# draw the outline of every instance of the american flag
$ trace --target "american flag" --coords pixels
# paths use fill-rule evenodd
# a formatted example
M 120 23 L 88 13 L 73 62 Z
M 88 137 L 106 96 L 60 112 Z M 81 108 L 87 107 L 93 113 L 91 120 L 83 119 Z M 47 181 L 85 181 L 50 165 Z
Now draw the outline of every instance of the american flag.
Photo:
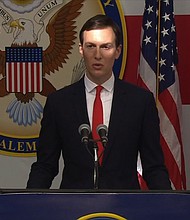
M 20 92 L 24 94 L 28 93 L 29 92 L 41 92 L 42 90 L 42 48 L 40 47 L 33 48 L 31 47 L 6 47 L 6 87 L 7 91 L 11 93 L 16 92 Z
M 175 26 L 173 6 L 173 0 L 145 0 L 145 8 L 143 16 L 143 20 L 141 40 L 141 51 L 138 75 L 138 83 L 139 85 L 148 89 L 154 93 L 158 109 L 160 120 L 161 137 L 160 139 L 165 158 L 165 162 L 169 172 L 169 174 L 173 189 L 186 189 L 186 180 L 184 160 L 182 139 L 181 134 L 181 101 L 178 77 L 177 68 L 176 69 L 177 61 L 176 30 Z

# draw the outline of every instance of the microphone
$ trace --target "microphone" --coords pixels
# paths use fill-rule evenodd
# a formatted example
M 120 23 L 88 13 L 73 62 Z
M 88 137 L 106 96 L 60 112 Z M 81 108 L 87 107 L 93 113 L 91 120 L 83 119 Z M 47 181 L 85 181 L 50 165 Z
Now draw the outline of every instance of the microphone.
M 108 140 L 107 136 L 108 130 L 107 126 L 102 124 L 100 124 L 99 126 L 98 124 L 96 131 L 97 129 L 97 132 L 99 135 L 104 148 L 106 147 Z
M 87 124 L 81 124 L 79 127 L 78 132 L 79 130 L 79 134 L 83 137 L 81 137 L 81 142 L 87 144 L 88 144 L 89 140 L 89 136 L 91 129 L 90 131 L 90 126 Z

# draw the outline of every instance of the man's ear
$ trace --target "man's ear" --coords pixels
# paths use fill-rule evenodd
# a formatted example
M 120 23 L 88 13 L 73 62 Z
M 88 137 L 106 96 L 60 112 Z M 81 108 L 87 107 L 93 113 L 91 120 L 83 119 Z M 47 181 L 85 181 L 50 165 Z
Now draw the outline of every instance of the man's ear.
M 121 44 L 117 47 L 116 52 L 117 50 L 116 55 L 116 59 L 118 59 L 121 53 L 122 49 L 122 45 Z
M 81 55 L 82 57 L 83 55 L 83 49 L 81 43 L 79 43 L 79 52 Z

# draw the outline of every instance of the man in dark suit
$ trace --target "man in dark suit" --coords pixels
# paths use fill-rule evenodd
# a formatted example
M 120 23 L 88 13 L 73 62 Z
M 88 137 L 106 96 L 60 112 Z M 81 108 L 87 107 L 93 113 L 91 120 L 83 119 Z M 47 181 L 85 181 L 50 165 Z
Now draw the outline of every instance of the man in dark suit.
M 171 189 L 168 173 L 164 164 L 164 159 L 162 150 L 160 144 L 160 139 L 159 120 L 154 98 L 150 92 L 115 78 L 112 70 L 115 60 L 119 58 L 121 51 L 121 34 L 117 25 L 107 15 L 98 15 L 88 20 L 83 26 L 80 32 L 80 40 L 79 51 L 84 59 L 86 67 L 86 72 L 84 77 L 77 82 L 54 93 L 49 96 L 45 105 L 37 152 L 37 161 L 32 165 L 27 186 L 29 188 L 49 188 L 54 178 L 58 174 L 59 168 L 59 160 L 61 152 L 64 160 L 64 166 L 62 180 L 60 188 L 69 189 L 94 189 L 94 156 L 93 143 L 89 143 L 87 149 L 81 141 L 81 136 L 78 131 L 81 124 L 87 124 L 92 127 L 93 104 L 96 92 L 95 87 L 100 84 L 103 88 L 101 94 L 103 106 L 103 122 L 108 128 L 108 142 L 102 156 L 102 163 L 98 168 L 98 189 L 140 189 L 137 172 L 137 164 L 138 152 L 140 155 L 143 171 L 143 177 L 146 182 L 149 189 Z

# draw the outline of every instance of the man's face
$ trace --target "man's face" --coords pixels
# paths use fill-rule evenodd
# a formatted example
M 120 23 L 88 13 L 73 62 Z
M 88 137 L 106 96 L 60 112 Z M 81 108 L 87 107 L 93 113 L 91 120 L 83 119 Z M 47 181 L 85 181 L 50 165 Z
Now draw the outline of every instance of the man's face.
M 112 29 L 113 28 L 107 27 L 109 28 L 95 30 L 85 31 L 84 30 L 83 37 L 84 40 L 82 45 L 79 46 L 79 51 L 80 53 L 83 57 L 86 65 L 87 71 L 87 75 L 90 80 L 98 84 L 101 84 L 110 78 L 115 59 L 119 59 L 118 58 L 121 52 L 121 47 L 120 45 L 117 49 L 115 43 L 115 35 Z

